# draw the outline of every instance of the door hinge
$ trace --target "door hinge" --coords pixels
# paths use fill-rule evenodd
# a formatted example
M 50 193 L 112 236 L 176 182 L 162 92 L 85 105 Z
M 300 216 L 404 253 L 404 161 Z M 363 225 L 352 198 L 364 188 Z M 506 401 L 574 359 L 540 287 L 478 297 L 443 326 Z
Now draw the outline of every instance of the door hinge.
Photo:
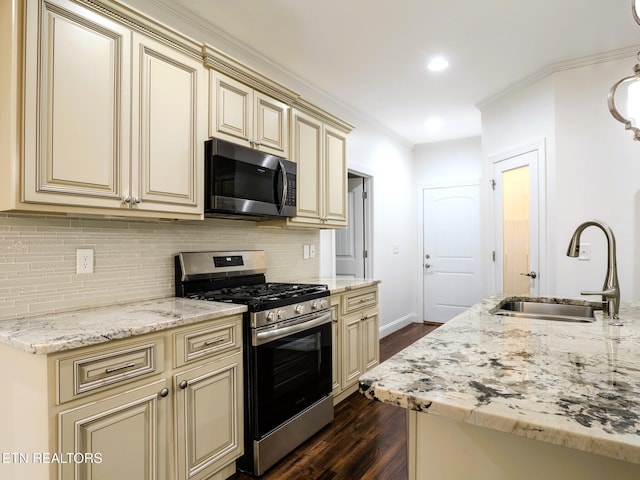
M 364 200 L 368 199 L 368 193 L 367 191 L 363 191 L 362 194 L 362 199 Z
M 494 263 L 496 260 L 496 253 L 494 250 L 492 253 L 492 259 Z
M 362 255 L 364 259 L 368 258 L 368 252 L 367 250 L 363 250 Z
M 492 190 L 494 190 L 495 192 L 496 183 L 495 179 L 490 179 L 490 183 Z

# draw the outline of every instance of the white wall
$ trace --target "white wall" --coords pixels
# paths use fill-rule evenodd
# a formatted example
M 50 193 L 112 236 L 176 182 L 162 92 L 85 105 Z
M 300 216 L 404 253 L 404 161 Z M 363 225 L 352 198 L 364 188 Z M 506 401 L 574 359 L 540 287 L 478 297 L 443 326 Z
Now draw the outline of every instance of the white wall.
M 493 176 L 493 159 L 522 146 L 543 140 L 546 147 L 546 163 L 544 196 L 548 207 L 555 195 L 555 175 L 554 171 L 555 145 L 555 116 L 552 76 L 546 78 L 526 88 L 496 100 L 489 105 L 483 107 L 481 112 L 483 133 L 482 138 L 482 153 L 484 165 L 484 178 L 481 184 L 481 202 L 482 210 L 481 223 L 482 251 L 488 254 L 483 255 L 485 280 L 484 285 L 484 296 L 496 293 L 495 280 L 495 265 L 488 253 L 495 249 L 494 242 L 494 191 L 490 189 L 489 181 Z M 541 259 L 540 271 L 547 272 L 541 294 L 553 294 L 555 289 L 555 265 L 550 263 L 548 259 Z M 548 235 L 542 242 L 546 242 L 546 248 L 549 256 L 555 256 L 555 232 L 545 224 Z M 547 222 L 554 224 L 554 212 L 552 208 L 547 208 L 546 214 Z
M 418 145 L 413 148 L 413 184 L 417 188 L 423 185 L 432 186 L 463 183 L 468 182 L 477 182 L 482 177 L 483 167 L 481 152 L 481 137 L 472 137 L 454 140 Z
M 639 299 L 638 265 L 634 245 L 639 233 L 640 143 L 632 141 L 632 136 L 607 110 L 607 93 L 614 82 L 630 73 L 634 58 L 583 66 L 554 73 L 533 85 L 494 101 L 482 109 L 483 138 L 483 152 L 485 175 L 489 178 L 492 167 L 489 160 L 494 155 L 543 138 L 546 143 L 546 239 L 547 252 L 546 267 L 549 276 L 544 293 L 578 298 L 582 289 L 598 289 L 602 286 L 606 265 L 606 247 L 602 233 L 593 228 L 586 231 L 582 241 L 592 243 L 592 261 L 580 261 L 566 257 L 566 249 L 573 230 L 583 221 L 594 218 L 607 222 L 615 232 L 618 242 L 618 266 L 623 299 Z M 493 225 L 490 193 L 487 188 L 483 204 L 485 225 Z M 483 232 L 488 248 L 492 243 L 491 232 Z M 494 269 L 489 261 L 486 266 L 488 274 Z
M 361 122 L 360 126 L 349 136 L 348 145 L 349 168 L 373 177 L 370 195 L 373 200 L 372 252 L 373 256 L 373 271 L 371 276 L 382 281 L 380 288 L 380 328 L 382 337 L 416 320 L 416 287 L 415 283 L 416 227 L 415 217 L 416 213 L 412 184 L 411 147 L 388 136 L 383 136 L 373 127 Z M 396 244 L 398 253 L 393 253 Z
M 600 219 L 609 225 L 615 233 L 617 242 L 618 270 L 622 299 L 640 299 L 640 291 L 637 245 L 640 231 L 640 143 L 632 140 L 633 135 L 624 129 L 624 125 L 613 118 L 608 110 L 607 93 L 616 81 L 631 74 L 637 59 L 631 58 L 597 64 L 558 73 L 555 78 L 556 126 L 556 168 L 557 188 L 555 208 L 556 216 L 556 229 L 559 243 L 556 259 L 558 267 L 558 293 L 562 295 L 578 295 L 581 290 L 599 290 L 602 286 L 606 268 L 606 244 L 604 235 L 596 228 L 587 229 L 581 239 L 592 244 L 593 261 L 577 261 L 565 255 L 567 244 L 576 226 L 587 219 Z

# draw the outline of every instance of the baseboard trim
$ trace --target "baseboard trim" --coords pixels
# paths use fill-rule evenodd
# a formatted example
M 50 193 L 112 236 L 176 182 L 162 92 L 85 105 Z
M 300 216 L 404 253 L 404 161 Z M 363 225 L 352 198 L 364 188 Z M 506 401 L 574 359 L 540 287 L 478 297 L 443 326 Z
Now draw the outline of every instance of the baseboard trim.
M 380 338 L 384 338 L 385 336 L 389 335 L 402 328 L 412 323 L 416 322 L 417 315 L 415 313 L 411 313 L 392 322 L 384 325 L 380 327 L 379 334 Z

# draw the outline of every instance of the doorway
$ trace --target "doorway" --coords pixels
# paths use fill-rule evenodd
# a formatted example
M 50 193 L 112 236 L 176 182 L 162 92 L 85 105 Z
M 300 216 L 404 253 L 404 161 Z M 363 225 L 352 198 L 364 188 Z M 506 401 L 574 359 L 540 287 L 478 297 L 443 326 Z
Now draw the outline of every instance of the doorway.
M 479 184 L 471 184 L 429 188 L 422 189 L 423 216 L 422 247 L 421 269 L 422 273 L 422 285 L 423 321 L 443 323 L 467 309 L 481 299 L 481 283 L 479 225 Z
M 348 226 L 344 229 L 335 230 L 336 275 L 358 278 L 366 278 L 371 275 L 370 260 L 369 236 L 371 214 L 370 209 L 370 202 L 371 178 L 349 170 L 348 175 L 348 191 L 347 195 L 348 205 Z
M 540 267 L 540 237 L 542 239 L 541 202 L 543 198 L 540 178 L 544 163 L 544 144 L 542 142 L 524 146 L 506 154 L 492 158 L 493 166 L 494 234 L 495 249 L 494 253 L 495 265 L 495 291 L 510 295 L 539 295 L 541 291 L 541 283 L 544 279 Z

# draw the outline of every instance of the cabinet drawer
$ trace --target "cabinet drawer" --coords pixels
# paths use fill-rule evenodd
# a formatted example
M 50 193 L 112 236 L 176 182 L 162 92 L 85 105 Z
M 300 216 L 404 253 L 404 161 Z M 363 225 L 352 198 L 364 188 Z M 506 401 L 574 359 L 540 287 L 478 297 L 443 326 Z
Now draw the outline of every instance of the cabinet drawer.
M 365 308 L 378 305 L 378 290 L 376 286 L 375 288 L 353 290 L 347 293 L 343 294 L 342 310 L 342 314 L 345 315 L 363 308 Z
M 181 331 L 175 334 L 175 366 L 179 367 L 192 362 L 241 348 L 242 328 L 242 316 L 238 315 L 220 320 Z
M 98 390 L 104 387 L 126 382 L 162 371 L 164 356 L 163 342 L 161 338 L 154 338 L 146 341 L 122 345 L 115 348 L 89 351 L 75 356 L 62 358 L 58 362 L 59 388 L 59 402 L 63 403 L 81 395 Z

